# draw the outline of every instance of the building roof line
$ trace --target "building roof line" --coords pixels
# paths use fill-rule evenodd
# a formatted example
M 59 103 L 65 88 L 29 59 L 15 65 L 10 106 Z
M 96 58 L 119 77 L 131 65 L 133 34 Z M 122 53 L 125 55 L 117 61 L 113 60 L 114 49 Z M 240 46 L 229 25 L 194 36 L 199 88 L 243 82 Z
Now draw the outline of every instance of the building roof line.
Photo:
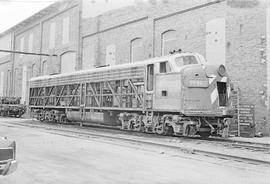
M 15 25 L 5 31 L 1 33 L 0 32 L 0 37 L 4 37 L 3 36 L 11 33 L 16 31 L 16 30 L 32 21 L 48 14 L 51 10 L 55 8 L 61 3 L 64 1 L 69 1 L 67 0 L 59 0 L 61 1 L 56 1 L 56 2 L 48 6 L 36 13 L 22 21 Z

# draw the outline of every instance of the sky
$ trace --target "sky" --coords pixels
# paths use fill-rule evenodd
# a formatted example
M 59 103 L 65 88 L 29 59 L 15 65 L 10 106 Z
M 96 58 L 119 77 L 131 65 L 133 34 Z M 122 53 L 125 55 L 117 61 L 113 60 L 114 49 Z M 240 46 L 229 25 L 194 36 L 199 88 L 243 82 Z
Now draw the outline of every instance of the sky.
M 1 33 L 29 17 L 44 8 L 57 1 L 58 0 L 0 0 L 0 33 Z

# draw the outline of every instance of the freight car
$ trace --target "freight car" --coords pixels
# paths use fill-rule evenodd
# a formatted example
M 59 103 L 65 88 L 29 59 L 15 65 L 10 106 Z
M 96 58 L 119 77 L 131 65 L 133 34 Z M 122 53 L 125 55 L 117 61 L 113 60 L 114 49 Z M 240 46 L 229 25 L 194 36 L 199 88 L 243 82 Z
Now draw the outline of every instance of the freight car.
M 230 98 L 230 93 L 233 88 L 225 68 L 223 65 L 208 65 L 203 57 L 199 54 L 195 53 L 182 52 L 166 56 L 154 58 L 140 62 L 103 67 L 64 74 L 37 77 L 30 80 L 29 101 L 29 107 L 33 116 L 42 121 L 47 121 L 64 123 L 68 121 L 77 121 L 83 124 L 93 123 L 114 126 L 118 126 L 124 129 L 162 134 L 169 134 L 189 136 L 198 135 L 205 137 L 212 135 L 218 135 L 222 129 L 226 126 L 226 118 L 230 118 L 232 113 Z
M 26 106 L 20 103 L 21 98 L 19 97 L 0 97 L 0 116 L 18 117 L 21 117 L 26 111 Z

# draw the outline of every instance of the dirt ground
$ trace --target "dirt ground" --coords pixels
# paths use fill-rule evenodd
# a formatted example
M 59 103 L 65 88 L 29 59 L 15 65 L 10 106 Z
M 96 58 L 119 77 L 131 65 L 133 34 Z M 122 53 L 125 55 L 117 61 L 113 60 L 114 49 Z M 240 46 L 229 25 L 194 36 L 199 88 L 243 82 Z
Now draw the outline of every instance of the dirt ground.
M 115 183 L 119 184 L 136 183 L 175 183 L 191 184 L 195 183 L 206 184 L 220 184 L 227 183 L 234 184 L 269 183 L 270 168 L 260 167 L 261 166 L 242 165 L 238 167 L 234 164 L 226 163 L 220 159 L 215 162 L 209 161 L 204 158 L 198 159 L 199 158 L 190 159 L 190 156 L 186 157 L 181 154 L 177 155 L 167 154 L 161 150 L 151 151 L 143 149 L 133 148 L 132 145 L 127 147 L 109 143 L 96 139 L 91 139 L 87 140 L 59 135 L 32 128 L 24 128 L 15 126 L 8 126 L 1 124 L 4 120 L 0 118 L 0 136 L 4 136 L 16 140 L 17 146 L 17 158 L 19 166 L 16 172 L 8 176 L 0 177 L 0 184 L 28 184 L 32 183 L 45 184 L 66 184 L 97 183 L 108 184 Z

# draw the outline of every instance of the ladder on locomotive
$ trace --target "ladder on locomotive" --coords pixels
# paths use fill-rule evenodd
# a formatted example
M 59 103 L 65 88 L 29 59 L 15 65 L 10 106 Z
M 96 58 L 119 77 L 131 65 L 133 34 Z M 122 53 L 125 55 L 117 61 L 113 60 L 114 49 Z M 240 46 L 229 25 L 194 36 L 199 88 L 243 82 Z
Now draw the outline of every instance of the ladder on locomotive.
M 229 128 L 229 134 L 232 135 L 236 136 L 240 136 L 240 126 L 239 128 L 240 117 L 239 113 L 240 107 L 240 89 L 238 88 L 234 91 L 232 91 L 233 94 L 231 98 L 232 102 L 232 104 L 234 112 L 233 122 L 230 123 Z

